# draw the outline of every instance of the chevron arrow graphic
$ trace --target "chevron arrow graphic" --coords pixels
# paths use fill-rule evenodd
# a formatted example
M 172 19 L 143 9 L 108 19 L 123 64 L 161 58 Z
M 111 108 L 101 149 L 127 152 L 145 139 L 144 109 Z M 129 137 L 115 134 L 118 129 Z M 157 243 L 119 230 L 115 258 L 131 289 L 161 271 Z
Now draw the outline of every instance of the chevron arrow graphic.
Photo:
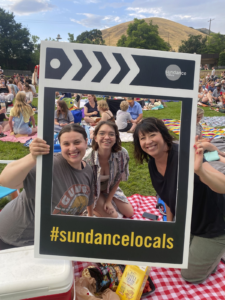
M 119 84 L 127 74 L 130 70 L 130 69 L 127 64 L 122 55 L 118 53 L 113 53 L 114 56 L 120 66 L 120 71 L 117 75 L 113 80 L 111 83 L 114 84 Z
M 74 77 L 72 80 L 74 80 L 81 81 L 86 74 L 91 68 L 92 67 L 90 63 L 84 54 L 82 50 L 74 50 L 74 51 L 82 64 L 82 66 L 80 70 L 78 72 Z
M 101 69 L 92 81 L 93 82 L 98 82 L 98 83 L 102 81 L 102 80 L 109 71 L 111 68 L 111 67 L 107 61 L 102 53 L 102 52 L 93 51 L 93 52 L 101 65 Z

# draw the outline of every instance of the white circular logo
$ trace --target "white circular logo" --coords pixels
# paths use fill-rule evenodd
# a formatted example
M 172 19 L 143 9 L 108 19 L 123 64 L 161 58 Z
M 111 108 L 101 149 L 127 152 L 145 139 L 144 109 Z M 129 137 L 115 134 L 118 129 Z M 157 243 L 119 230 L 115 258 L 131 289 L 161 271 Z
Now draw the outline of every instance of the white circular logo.
M 169 65 L 166 70 L 165 73 L 168 79 L 172 81 L 176 81 L 177 80 L 181 77 L 182 73 L 180 68 L 178 67 L 180 66 L 174 65 Z
M 54 59 L 52 59 L 50 63 L 51 67 L 55 69 L 58 69 L 60 66 L 60 61 L 56 58 Z

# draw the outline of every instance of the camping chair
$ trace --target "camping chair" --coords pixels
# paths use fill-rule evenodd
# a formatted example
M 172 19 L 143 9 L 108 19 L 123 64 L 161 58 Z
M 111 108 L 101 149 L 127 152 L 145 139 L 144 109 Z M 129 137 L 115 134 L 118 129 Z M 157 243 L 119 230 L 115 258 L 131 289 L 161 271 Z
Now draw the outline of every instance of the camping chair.
M 119 109 L 120 111 L 120 104 L 123 100 L 124 102 L 124 99 L 113 100 L 107 99 L 107 103 L 109 107 L 109 109 L 112 113 L 115 119 L 116 119 L 116 114 Z

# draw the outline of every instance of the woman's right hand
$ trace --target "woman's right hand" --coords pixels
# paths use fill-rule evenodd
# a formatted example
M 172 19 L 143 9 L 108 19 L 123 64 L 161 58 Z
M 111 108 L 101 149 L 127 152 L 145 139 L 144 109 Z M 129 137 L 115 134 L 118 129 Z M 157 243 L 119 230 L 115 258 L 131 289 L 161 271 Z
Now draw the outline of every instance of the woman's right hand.
M 97 115 L 98 113 L 99 112 L 95 111 L 91 113 L 94 115 Z
M 29 147 L 30 152 L 33 158 L 36 160 L 37 156 L 40 155 L 44 155 L 49 154 L 50 150 L 50 146 L 43 140 L 39 138 L 35 138 L 31 143 Z

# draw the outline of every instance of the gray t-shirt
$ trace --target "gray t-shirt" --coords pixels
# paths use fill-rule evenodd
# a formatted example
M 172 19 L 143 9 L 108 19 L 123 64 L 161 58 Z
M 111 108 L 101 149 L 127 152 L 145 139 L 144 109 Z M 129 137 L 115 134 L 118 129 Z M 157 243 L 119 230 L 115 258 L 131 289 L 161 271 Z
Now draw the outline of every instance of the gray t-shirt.
M 127 121 L 133 120 L 132 119 L 132 118 L 129 112 L 120 110 L 118 110 L 116 116 L 116 125 L 118 126 L 118 130 L 125 129 L 127 126 Z
M 213 92 L 212 96 L 217 98 L 222 95 L 219 93 L 223 92 L 221 93 L 225 92 L 222 88 L 218 93 L 217 89 L 216 88 Z
M 53 177 L 52 214 L 79 215 L 84 211 L 86 207 L 92 204 L 94 200 L 93 193 L 94 189 L 93 184 L 93 172 L 91 167 L 87 163 L 83 170 L 78 170 L 69 165 L 59 152 L 59 154 L 54 154 Z M 36 167 L 34 167 L 28 174 L 23 183 L 24 184 L 24 188 L 17 198 L 7 204 L 0 213 L 0 238 L 6 243 L 16 246 L 26 246 L 34 244 L 34 227 L 35 205 L 35 191 Z
M 57 122 L 60 124 L 65 123 L 70 124 L 68 123 L 74 122 L 74 118 L 72 113 L 70 113 L 72 112 L 68 110 L 67 118 L 64 117 L 64 114 L 61 113 L 61 115 L 60 113 L 58 118 L 57 115 L 57 109 L 55 112 L 55 119 L 57 119 Z

